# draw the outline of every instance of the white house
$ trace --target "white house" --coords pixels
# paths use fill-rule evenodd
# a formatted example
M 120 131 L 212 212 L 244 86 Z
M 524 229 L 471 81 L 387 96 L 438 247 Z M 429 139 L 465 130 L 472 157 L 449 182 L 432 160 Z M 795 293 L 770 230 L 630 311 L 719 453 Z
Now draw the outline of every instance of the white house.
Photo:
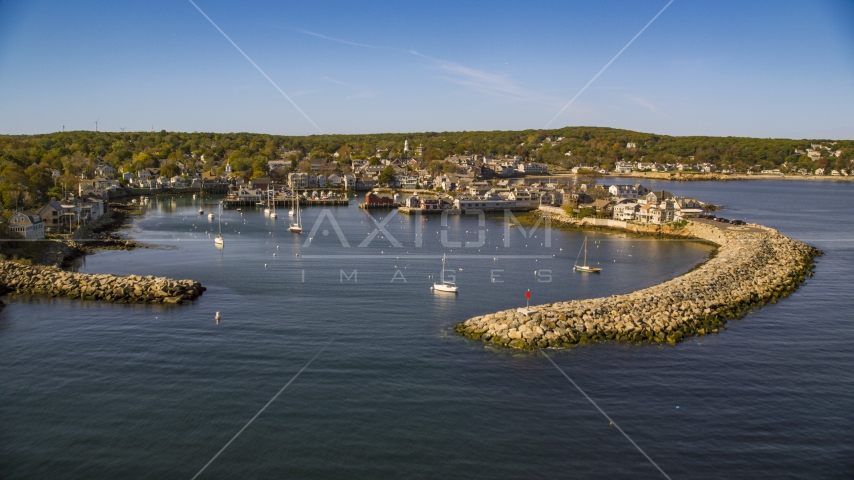
M 530 162 L 528 163 L 521 163 L 517 166 L 517 170 L 522 173 L 529 174 L 548 174 L 548 167 L 545 165 L 537 163 Z
M 701 203 L 696 198 L 678 197 L 673 199 L 675 211 L 675 216 L 679 219 L 691 217 L 696 217 L 705 211 Z
M 608 189 L 609 194 L 619 201 L 628 200 L 636 200 L 638 197 L 638 187 L 634 185 L 611 185 Z
M 510 200 L 515 201 L 515 208 L 537 208 L 540 204 L 540 197 L 538 193 L 530 191 L 526 189 L 524 190 L 514 189 L 507 198 Z
M 617 162 L 614 171 L 617 173 L 625 174 L 630 173 L 634 170 L 633 169 L 632 164 L 628 162 Z
M 616 220 L 626 221 L 630 221 L 635 220 L 637 212 L 638 212 L 641 206 L 637 203 L 627 203 L 623 204 L 618 204 L 613 207 L 613 218 Z
M 260 201 L 266 197 L 266 193 L 260 189 L 253 189 L 245 187 L 241 187 L 238 191 L 237 196 L 238 200 L 256 202 Z

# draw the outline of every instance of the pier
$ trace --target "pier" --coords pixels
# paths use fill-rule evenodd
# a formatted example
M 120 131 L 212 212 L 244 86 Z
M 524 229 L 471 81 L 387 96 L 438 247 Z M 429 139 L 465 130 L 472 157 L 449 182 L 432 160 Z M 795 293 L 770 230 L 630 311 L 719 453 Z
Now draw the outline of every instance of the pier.
M 299 205 L 312 207 L 319 206 L 345 206 L 349 205 L 349 199 L 345 198 L 321 199 L 308 199 L 300 197 L 299 201 Z M 254 200 L 227 199 L 223 199 L 223 206 L 226 208 L 254 206 L 260 201 Z M 280 199 L 274 200 L 276 207 L 287 207 L 292 205 L 293 198 Z
M 458 215 L 462 214 L 462 211 L 458 209 L 424 209 L 412 207 L 399 207 L 398 209 L 399 213 L 410 215 L 420 214 L 423 215 L 441 215 L 445 213 L 449 215 Z
M 359 203 L 359 208 L 365 210 L 388 210 L 399 209 L 404 203 Z

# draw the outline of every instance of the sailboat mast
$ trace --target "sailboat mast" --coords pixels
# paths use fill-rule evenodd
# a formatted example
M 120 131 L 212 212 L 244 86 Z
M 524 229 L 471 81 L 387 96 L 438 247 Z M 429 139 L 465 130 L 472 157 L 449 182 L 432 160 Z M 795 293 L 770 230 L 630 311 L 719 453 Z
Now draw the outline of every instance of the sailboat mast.
M 587 238 L 585 238 L 584 245 L 584 261 L 583 266 L 587 266 L 586 258 L 587 252 Z

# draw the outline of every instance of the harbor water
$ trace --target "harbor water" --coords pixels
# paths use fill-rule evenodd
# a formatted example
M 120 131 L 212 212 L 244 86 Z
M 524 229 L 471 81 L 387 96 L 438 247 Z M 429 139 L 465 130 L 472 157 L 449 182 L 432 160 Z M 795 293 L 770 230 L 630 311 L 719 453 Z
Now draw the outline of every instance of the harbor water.
M 525 305 L 528 290 L 533 304 L 627 293 L 684 273 L 706 259 L 714 248 L 701 242 L 550 229 L 519 216 L 404 216 L 392 211 L 361 211 L 353 200 L 349 206 L 303 209 L 303 235 L 290 234 L 285 208 L 274 221 L 252 206 L 226 210 L 221 221 L 225 248 L 214 247 L 216 199 L 207 198 L 199 216 L 199 198 L 152 197 L 126 233 L 153 248 L 95 253 L 80 261 L 79 272 L 152 275 L 199 280 L 208 289 L 197 301 L 181 305 L 121 305 L 65 299 L 9 297 L 0 316 L 0 478 L 193 478 L 272 478 L 663 478 L 657 466 L 671 478 L 850 478 L 854 472 L 854 310 L 850 302 L 854 271 L 854 220 L 849 182 L 656 182 L 643 185 L 725 206 L 721 215 L 766 225 L 824 251 L 812 278 L 791 296 L 730 323 L 719 334 L 690 338 L 676 345 L 636 345 L 608 342 L 546 353 L 579 386 L 578 390 L 542 353 L 515 351 L 457 337 L 450 328 L 468 317 Z M 588 240 L 588 263 L 604 270 L 599 276 L 572 272 L 585 236 Z M 459 295 L 430 291 L 440 276 L 442 255 Z

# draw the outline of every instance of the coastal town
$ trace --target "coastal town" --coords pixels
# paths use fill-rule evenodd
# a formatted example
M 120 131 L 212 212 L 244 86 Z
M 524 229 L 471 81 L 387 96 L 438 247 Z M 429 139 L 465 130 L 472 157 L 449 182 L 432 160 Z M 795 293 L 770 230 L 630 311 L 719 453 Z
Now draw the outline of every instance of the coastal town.
M 849 140 L 835 141 L 693 137 L 671 137 L 604 128 L 568 127 L 554 131 L 496 132 L 452 132 L 419 134 L 305 138 L 236 134 L 187 134 L 163 131 L 146 133 L 66 132 L 31 138 L 1 137 L 0 190 L 3 207 L 0 217 L 0 237 L 33 239 L 72 234 L 108 212 L 111 203 L 134 197 L 169 194 L 222 195 L 225 209 L 271 202 L 279 207 L 296 199 L 302 206 L 344 205 L 355 199 L 366 208 L 399 208 L 403 211 L 528 210 L 542 206 L 570 209 L 575 215 L 650 223 L 671 222 L 697 213 L 697 199 L 679 198 L 643 187 L 647 180 L 683 181 L 780 179 L 852 181 L 854 146 Z
M 134 172 L 118 172 L 107 163 L 98 162 L 92 178 L 82 175 L 73 179 L 74 191 L 62 189 L 62 197 L 55 197 L 34 209 L 15 209 L 9 216 L 4 229 L 9 238 L 38 239 L 54 236 L 73 236 L 77 230 L 97 220 L 108 211 L 110 201 L 161 194 L 197 194 L 221 195 L 225 208 L 258 205 L 284 206 L 296 198 L 303 205 L 323 206 L 348 204 L 351 196 L 363 191 L 365 208 L 400 208 L 402 213 L 463 213 L 474 210 L 486 212 L 531 211 L 543 206 L 560 208 L 577 217 L 612 218 L 616 220 L 664 225 L 704 213 L 704 205 L 695 198 L 677 197 L 666 191 L 654 191 L 638 183 L 603 183 L 602 171 L 590 176 L 587 169 L 576 167 L 569 176 L 550 175 L 547 166 L 515 156 L 474 155 L 464 152 L 444 158 L 441 169 L 455 173 L 435 172 L 419 167 L 418 158 L 398 159 L 353 160 L 346 173 L 340 172 L 341 164 L 330 165 L 327 160 L 304 159 L 310 172 L 292 172 L 284 161 L 268 163 L 268 176 L 247 179 L 234 173 L 229 162 L 193 172 L 182 162 L 175 162 L 176 174 L 171 176 L 158 174 L 166 167 L 141 169 Z M 50 173 L 55 180 L 62 176 L 55 170 Z M 409 153 L 408 141 L 402 151 Z
M 705 479 L 854 478 L 854 312 L 851 306 L 854 170 L 854 1 L 712 2 L 673 1 L 431 2 L 81 2 L 0 0 L 0 447 L 0 479 L 103 478 L 451 478 L 497 480 L 537 477 Z

